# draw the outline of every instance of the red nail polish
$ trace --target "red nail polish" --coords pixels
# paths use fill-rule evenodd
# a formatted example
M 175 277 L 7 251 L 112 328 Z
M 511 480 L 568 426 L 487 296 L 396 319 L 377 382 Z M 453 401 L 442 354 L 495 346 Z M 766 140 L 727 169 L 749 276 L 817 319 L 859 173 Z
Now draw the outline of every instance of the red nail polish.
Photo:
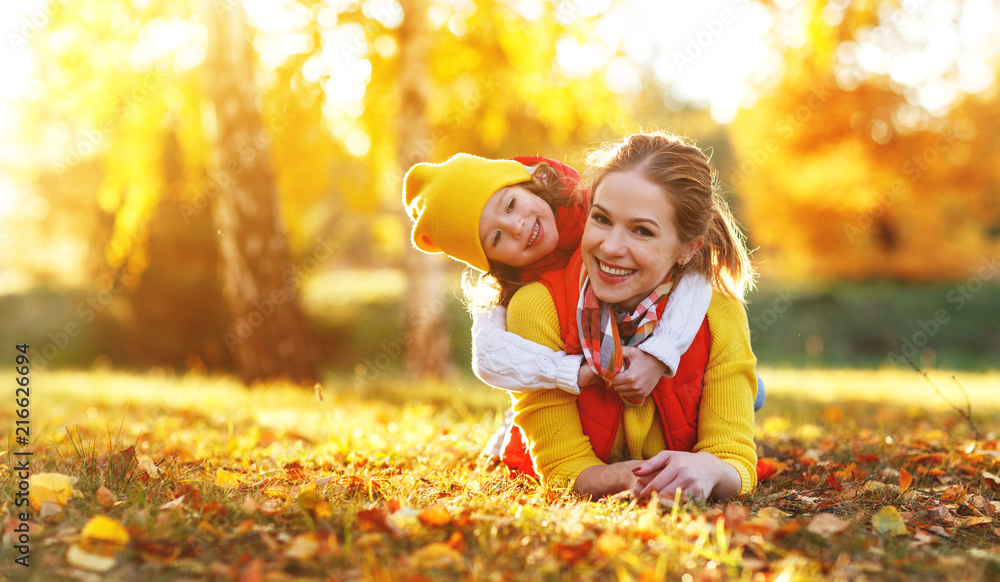
M 640 470 L 641 470 L 641 466 L 633 469 L 632 472 L 634 475 L 638 475 Z

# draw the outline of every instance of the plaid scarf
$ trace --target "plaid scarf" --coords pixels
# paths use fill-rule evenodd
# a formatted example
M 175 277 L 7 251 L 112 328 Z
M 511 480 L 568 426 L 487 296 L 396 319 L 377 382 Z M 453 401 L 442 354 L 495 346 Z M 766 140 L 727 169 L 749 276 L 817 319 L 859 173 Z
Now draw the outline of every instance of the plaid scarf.
M 663 282 L 630 313 L 618 309 L 598 299 L 594 293 L 588 277 L 584 279 L 577 308 L 577 320 L 582 350 L 590 368 L 605 381 L 606 387 L 610 389 L 615 374 L 627 368 L 628 362 L 623 356 L 623 346 L 636 346 L 652 334 L 658 319 L 663 314 L 672 285 L 672 269 Z M 626 405 L 632 407 L 637 404 L 625 401 Z

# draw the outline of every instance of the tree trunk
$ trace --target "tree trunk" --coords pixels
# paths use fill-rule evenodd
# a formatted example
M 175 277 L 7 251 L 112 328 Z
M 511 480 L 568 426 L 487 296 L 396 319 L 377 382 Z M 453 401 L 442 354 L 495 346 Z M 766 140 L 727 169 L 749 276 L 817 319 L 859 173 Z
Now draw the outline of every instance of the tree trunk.
M 230 306 L 232 320 L 223 336 L 224 344 L 232 354 L 237 371 L 245 384 L 282 378 L 301 384 L 313 384 L 317 378 L 317 352 L 309 336 L 299 302 L 300 273 L 293 268 L 286 242 L 286 234 L 279 208 L 275 173 L 270 157 L 269 144 L 280 127 L 263 128 L 256 106 L 250 39 L 240 3 L 203 0 L 203 13 L 208 33 L 205 82 L 214 107 L 216 126 L 215 167 L 209 179 L 218 187 L 211 203 L 222 265 L 223 294 Z
M 404 260 L 409 282 L 403 306 L 408 339 L 406 359 L 407 375 L 413 379 L 433 378 L 446 379 L 454 373 L 454 366 L 450 350 L 450 342 L 445 323 L 445 299 L 444 258 L 439 255 L 428 255 L 410 247 Z M 424 113 L 427 105 L 429 89 L 429 74 L 427 64 L 431 39 L 426 20 L 428 5 L 427 0 L 402 0 L 404 19 L 398 31 L 399 43 L 398 79 L 401 105 L 398 117 L 399 155 L 401 171 L 405 173 L 414 163 L 424 161 L 433 149 Z

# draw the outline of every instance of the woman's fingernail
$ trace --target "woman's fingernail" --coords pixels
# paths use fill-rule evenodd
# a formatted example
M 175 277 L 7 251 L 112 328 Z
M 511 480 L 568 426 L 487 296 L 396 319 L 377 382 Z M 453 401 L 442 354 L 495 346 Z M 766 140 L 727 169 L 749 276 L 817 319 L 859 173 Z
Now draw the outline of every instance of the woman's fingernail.
M 639 467 L 635 467 L 632 471 L 632 472 L 634 475 L 638 475 L 641 470 L 641 466 Z

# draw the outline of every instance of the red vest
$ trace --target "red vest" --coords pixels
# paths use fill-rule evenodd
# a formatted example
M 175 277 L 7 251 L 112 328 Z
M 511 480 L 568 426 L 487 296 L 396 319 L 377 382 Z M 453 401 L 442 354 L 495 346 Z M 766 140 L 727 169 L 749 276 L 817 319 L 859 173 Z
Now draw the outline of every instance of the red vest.
M 711 335 L 706 317 L 689 349 L 682 355 L 675 377 L 662 377 L 651 395 L 659 413 L 667 450 L 692 451 L 697 441 L 697 422 L 705 369 L 707 365 L 711 344 Z M 582 388 L 577 400 L 583 431 L 589 437 L 597 457 L 608 463 L 625 407 L 617 393 L 600 383 Z M 577 323 L 576 310 L 580 292 L 581 258 L 579 251 L 571 258 L 567 269 L 545 273 L 540 280 L 548 289 L 554 301 L 560 321 L 560 334 L 565 343 L 565 352 L 573 354 L 581 354 Z M 537 478 L 523 436 L 515 425 L 501 455 L 505 464 L 512 469 Z

